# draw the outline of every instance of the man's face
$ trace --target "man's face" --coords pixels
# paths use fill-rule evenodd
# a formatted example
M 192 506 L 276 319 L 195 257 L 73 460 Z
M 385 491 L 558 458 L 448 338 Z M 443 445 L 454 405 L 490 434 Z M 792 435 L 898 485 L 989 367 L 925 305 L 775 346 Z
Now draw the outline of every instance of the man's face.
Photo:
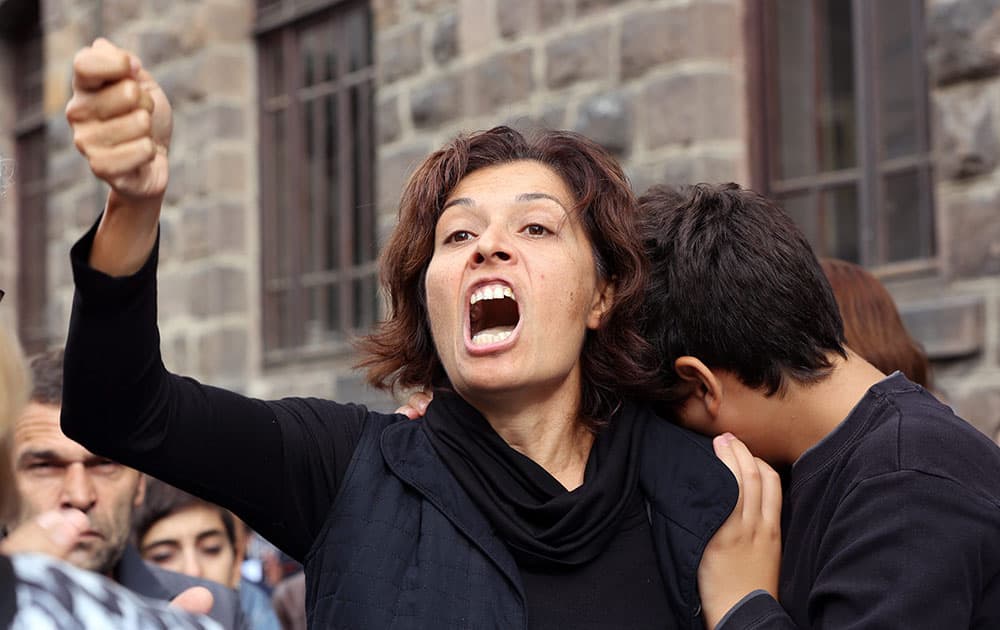
M 133 509 L 141 504 L 144 492 L 144 482 L 140 473 L 92 453 L 63 434 L 59 426 L 60 407 L 31 402 L 15 425 L 13 450 L 16 487 L 20 500 L 17 523 L 21 523 L 49 510 L 63 508 L 76 508 L 86 513 L 92 525 L 66 560 L 81 568 L 108 575 L 119 559 L 130 534 Z

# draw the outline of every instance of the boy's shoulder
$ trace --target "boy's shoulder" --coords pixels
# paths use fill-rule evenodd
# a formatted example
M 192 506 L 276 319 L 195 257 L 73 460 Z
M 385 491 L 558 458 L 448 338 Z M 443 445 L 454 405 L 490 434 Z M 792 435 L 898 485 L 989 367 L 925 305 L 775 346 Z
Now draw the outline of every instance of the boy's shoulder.
M 992 503 L 1000 506 L 1000 460 L 1000 447 L 984 434 L 923 388 L 897 374 L 872 387 L 868 395 L 875 399 L 867 433 L 860 436 L 856 456 L 882 459 L 885 466 L 902 471 L 911 471 L 949 480 Z

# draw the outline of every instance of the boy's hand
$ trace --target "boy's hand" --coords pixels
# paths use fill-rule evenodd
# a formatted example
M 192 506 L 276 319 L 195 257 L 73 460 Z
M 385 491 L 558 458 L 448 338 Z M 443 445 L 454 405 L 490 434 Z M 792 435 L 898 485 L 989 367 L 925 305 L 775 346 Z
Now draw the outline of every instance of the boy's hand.
M 433 399 L 433 392 L 429 391 L 420 391 L 411 395 L 406 403 L 397 409 L 395 413 L 406 415 L 409 419 L 414 420 L 423 416 L 426 412 L 427 407 Z
M 132 204 L 154 200 L 157 205 L 166 188 L 168 177 L 167 155 L 172 131 L 172 111 L 165 94 L 135 56 L 103 39 L 96 39 L 92 46 L 79 50 L 73 61 L 73 95 L 66 107 L 66 116 L 73 130 L 75 146 L 86 157 L 93 172 L 112 187 L 113 192 Z
M 779 475 L 764 461 L 754 457 L 740 440 L 727 433 L 715 438 L 713 444 L 717 455 L 733 473 L 739 485 L 740 494 L 733 512 L 715 534 L 707 546 L 698 569 L 698 582 L 706 628 L 714 629 L 728 611 L 746 595 L 760 588 L 777 597 L 781 547 L 780 527 L 781 487 Z

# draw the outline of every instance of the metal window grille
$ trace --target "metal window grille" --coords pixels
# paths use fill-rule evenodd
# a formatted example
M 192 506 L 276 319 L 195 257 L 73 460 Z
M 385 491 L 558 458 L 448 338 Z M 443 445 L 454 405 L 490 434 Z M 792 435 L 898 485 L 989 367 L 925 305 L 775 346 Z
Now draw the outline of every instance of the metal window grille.
M 370 328 L 377 316 L 376 249 L 373 180 L 373 68 L 371 15 L 367 2 L 339 1 L 302 4 L 281 0 L 258 0 L 257 26 L 260 98 L 263 335 L 266 362 L 275 363 L 342 350 L 347 337 Z
M 750 82 L 757 93 L 752 103 L 754 186 L 780 200 L 811 241 L 818 255 L 838 257 L 885 270 L 913 271 L 934 267 L 936 251 L 928 115 L 923 0 L 750 0 L 749 7 L 749 40 L 756 52 L 751 55 Z

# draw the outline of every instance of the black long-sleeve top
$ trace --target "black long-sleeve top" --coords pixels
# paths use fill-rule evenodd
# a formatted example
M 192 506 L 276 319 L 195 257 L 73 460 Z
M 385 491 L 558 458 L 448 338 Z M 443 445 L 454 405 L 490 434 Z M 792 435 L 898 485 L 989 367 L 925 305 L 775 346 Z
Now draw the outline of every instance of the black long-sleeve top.
M 113 278 L 88 267 L 95 228 L 72 247 L 71 258 L 76 289 L 65 356 L 62 428 L 67 435 L 99 453 L 232 510 L 259 533 L 295 559 L 303 561 L 324 524 L 359 439 L 368 412 L 363 407 L 318 399 L 289 398 L 275 401 L 257 400 L 169 373 L 161 362 L 157 324 L 156 272 L 158 243 L 144 267 L 131 277 Z M 650 526 L 641 500 L 636 501 L 606 550 L 588 564 L 572 570 L 554 572 L 521 566 L 531 628 L 661 628 L 670 614 L 654 555 Z
M 804 628 L 839 630 L 880 628 L 985 630 L 1000 628 L 1000 448 L 917 385 L 897 373 L 872 387 L 838 429 L 800 457 L 791 472 L 782 512 L 784 546 L 778 603 L 763 591 L 748 599 L 718 626 L 718 630 Z

